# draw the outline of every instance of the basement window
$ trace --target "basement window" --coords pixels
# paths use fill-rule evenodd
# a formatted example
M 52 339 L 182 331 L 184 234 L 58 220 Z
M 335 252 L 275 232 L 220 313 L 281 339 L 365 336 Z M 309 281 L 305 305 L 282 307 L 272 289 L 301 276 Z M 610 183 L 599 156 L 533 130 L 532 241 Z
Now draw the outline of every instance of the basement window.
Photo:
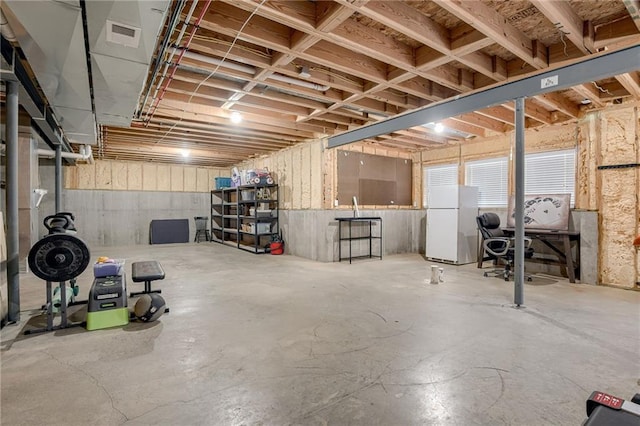
M 525 194 L 571 194 L 571 207 L 575 206 L 575 180 L 576 166 L 575 149 L 528 154 L 525 155 Z
M 423 172 L 423 207 L 427 208 L 427 200 L 428 188 L 432 186 L 453 185 L 458 185 L 458 164 L 446 164 L 442 165 L 424 167 Z
M 490 159 L 467 162 L 465 166 L 465 184 L 469 186 L 475 186 L 479 188 L 479 192 L 478 207 L 507 207 L 508 201 L 508 157 L 499 157 Z

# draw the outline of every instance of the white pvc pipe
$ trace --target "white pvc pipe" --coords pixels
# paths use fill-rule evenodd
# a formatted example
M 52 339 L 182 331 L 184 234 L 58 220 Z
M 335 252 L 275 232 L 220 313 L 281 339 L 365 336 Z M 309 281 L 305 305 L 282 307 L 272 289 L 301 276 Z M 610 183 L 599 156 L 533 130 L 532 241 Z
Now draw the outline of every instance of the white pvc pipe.
M 10 26 L 8 21 L 2 10 L 0 8 L 0 32 L 4 38 L 11 42 L 13 42 L 17 41 L 15 34 Z
M 80 153 L 76 153 L 64 152 L 61 153 L 62 158 L 66 158 L 80 160 L 92 160 L 92 150 L 90 145 L 84 145 L 80 147 Z M 48 158 L 54 158 L 56 154 L 56 151 L 44 149 L 37 149 L 38 156 Z
M 267 77 L 274 80 L 275 80 L 292 84 L 318 91 L 322 91 L 323 92 L 329 90 L 331 86 L 321 85 L 310 82 L 300 80 L 281 74 L 274 73 Z
M 183 52 L 183 57 L 184 57 L 234 70 L 252 75 L 255 75 L 256 71 L 254 67 L 230 62 L 223 61 L 219 59 L 188 51 Z M 301 80 L 277 73 L 273 73 L 267 78 L 319 91 L 326 91 L 330 89 L 330 86 L 325 86 L 310 82 Z M 174 48 L 174 53 L 179 49 Z

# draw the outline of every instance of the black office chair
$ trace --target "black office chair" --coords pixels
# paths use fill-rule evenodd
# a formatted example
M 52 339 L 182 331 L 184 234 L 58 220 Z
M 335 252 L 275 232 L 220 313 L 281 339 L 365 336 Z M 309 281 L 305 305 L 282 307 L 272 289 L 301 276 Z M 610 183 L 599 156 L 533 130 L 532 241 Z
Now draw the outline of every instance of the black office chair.
M 503 268 L 496 268 L 492 270 L 483 272 L 486 278 L 491 274 L 496 277 L 502 276 L 506 282 L 513 273 L 513 267 L 515 255 L 515 241 L 513 237 L 508 237 L 500 227 L 500 220 L 497 214 L 493 213 L 485 213 L 476 217 L 477 226 L 482 236 L 482 242 L 484 250 L 490 258 L 494 259 L 496 264 L 502 260 L 505 264 Z M 535 251 L 530 247 L 531 243 L 531 239 L 525 236 L 525 249 L 524 258 L 531 258 Z M 529 281 L 532 280 L 531 276 L 525 274 L 525 278 Z
M 196 231 L 194 241 L 199 243 L 201 238 L 204 237 L 206 241 L 210 241 L 211 237 L 209 229 L 207 229 L 207 225 L 208 219 L 207 217 L 193 217 L 196 225 Z

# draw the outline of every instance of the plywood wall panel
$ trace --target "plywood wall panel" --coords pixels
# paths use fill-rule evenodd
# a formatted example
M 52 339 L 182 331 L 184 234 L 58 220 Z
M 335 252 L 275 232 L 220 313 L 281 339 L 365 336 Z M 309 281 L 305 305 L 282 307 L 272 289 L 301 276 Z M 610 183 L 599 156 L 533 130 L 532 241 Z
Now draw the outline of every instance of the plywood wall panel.
M 184 168 L 180 166 L 170 166 L 170 191 L 184 191 Z
M 183 190 L 187 192 L 195 192 L 197 187 L 196 182 L 196 169 L 192 167 L 183 167 L 184 179 L 184 186 Z
M 109 161 L 95 161 L 95 174 L 96 182 L 95 189 L 112 189 L 111 162 Z
M 158 172 L 156 164 L 151 164 L 145 163 L 142 167 L 142 189 L 148 191 L 154 191 L 158 189 L 157 182 L 157 176 Z
M 380 148 L 376 148 L 373 153 L 374 154 L 380 156 L 397 156 L 398 153 L 396 152 L 389 152 L 389 150 L 388 149 Z
M 64 187 L 69 190 L 70 188 L 75 189 L 79 187 L 78 180 L 78 167 L 66 166 L 63 168 L 64 180 Z
M 209 170 L 202 168 L 197 168 L 196 173 L 196 191 L 201 192 L 205 192 L 209 191 Z
M 210 169 L 209 168 L 208 175 L 208 184 L 209 190 L 211 190 L 215 189 L 215 177 L 221 177 L 218 170 Z
M 127 174 L 128 178 L 127 187 L 128 190 L 142 190 L 142 163 L 138 162 L 128 162 L 127 165 Z
M 126 163 L 119 162 L 111 162 L 112 188 L 112 189 L 117 190 L 126 190 L 128 186 L 128 182 L 127 165 Z
M 367 145 L 362 147 L 362 151 L 363 153 L 375 155 L 376 153 L 376 147 L 375 147 L 371 145 Z
M 157 182 L 156 186 L 158 191 L 171 191 L 171 167 L 167 165 L 160 165 L 160 163 L 157 167 L 157 172 L 156 176 Z
M 96 189 L 96 167 L 97 161 L 93 164 L 81 165 L 77 166 L 77 177 L 78 189 Z

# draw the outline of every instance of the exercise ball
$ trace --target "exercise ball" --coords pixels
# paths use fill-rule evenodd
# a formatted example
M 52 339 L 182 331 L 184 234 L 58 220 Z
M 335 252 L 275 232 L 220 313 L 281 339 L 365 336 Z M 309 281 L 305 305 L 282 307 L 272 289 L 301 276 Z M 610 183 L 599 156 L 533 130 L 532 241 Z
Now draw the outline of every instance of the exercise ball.
M 151 322 L 157 320 L 165 311 L 165 301 L 158 293 L 152 293 L 148 294 L 143 294 L 136 302 L 134 308 L 134 315 L 140 320 L 144 322 Z

